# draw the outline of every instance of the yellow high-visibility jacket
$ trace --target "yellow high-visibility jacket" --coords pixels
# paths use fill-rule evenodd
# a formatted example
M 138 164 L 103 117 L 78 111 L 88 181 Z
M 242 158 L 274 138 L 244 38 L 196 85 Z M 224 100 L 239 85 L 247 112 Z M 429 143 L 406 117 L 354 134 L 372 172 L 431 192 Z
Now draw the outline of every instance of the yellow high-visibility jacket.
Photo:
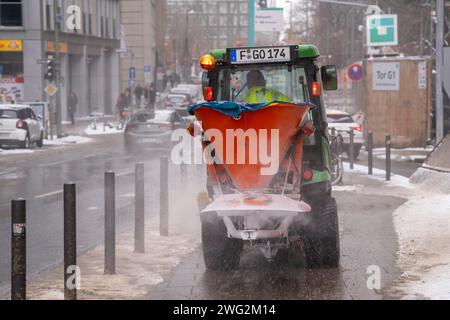
M 247 94 L 247 96 L 244 100 L 244 102 L 249 103 L 260 103 L 276 101 L 292 102 L 292 99 L 288 96 L 274 89 L 266 88 L 259 86 L 258 87 L 254 87 L 249 90 Z

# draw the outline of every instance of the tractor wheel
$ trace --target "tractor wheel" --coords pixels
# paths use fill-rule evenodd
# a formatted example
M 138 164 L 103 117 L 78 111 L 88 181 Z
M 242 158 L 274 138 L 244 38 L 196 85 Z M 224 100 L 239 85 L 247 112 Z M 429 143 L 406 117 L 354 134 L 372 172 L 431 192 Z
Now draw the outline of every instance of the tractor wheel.
M 222 218 L 218 217 L 217 214 L 208 214 L 201 217 L 202 229 L 202 233 L 203 253 L 205 265 L 208 270 L 234 270 L 239 268 L 240 256 L 243 248 L 243 241 L 241 240 L 228 238 L 226 227 Z
M 339 267 L 340 254 L 339 235 L 339 229 L 337 209 L 337 205 L 335 199 L 330 197 L 325 200 L 312 202 L 313 208 L 311 221 L 307 227 L 304 237 L 304 244 L 306 264 L 308 268 L 313 268 L 328 267 L 335 268 Z

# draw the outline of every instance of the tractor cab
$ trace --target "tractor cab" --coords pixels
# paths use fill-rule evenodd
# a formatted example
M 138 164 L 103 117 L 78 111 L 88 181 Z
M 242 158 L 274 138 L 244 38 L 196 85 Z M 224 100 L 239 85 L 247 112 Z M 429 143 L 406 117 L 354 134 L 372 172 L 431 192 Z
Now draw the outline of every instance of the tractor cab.
M 332 65 L 320 66 L 318 59 L 320 55 L 318 49 L 312 45 L 294 45 L 290 46 L 254 48 L 235 48 L 214 50 L 200 59 L 200 65 L 205 71 L 202 78 L 202 85 L 204 100 L 208 102 L 217 101 L 226 101 L 244 104 L 256 104 L 276 102 L 286 102 L 296 104 L 308 103 L 312 106 L 304 120 L 309 122 L 315 127 L 315 133 L 304 140 L 303 167 L 304 174 L 303 185 L 303 191 L 306 195 L 331 191 L 330 161 L 326 114 L 323 96 L 323 91 L 338 90 L 337 68 Z

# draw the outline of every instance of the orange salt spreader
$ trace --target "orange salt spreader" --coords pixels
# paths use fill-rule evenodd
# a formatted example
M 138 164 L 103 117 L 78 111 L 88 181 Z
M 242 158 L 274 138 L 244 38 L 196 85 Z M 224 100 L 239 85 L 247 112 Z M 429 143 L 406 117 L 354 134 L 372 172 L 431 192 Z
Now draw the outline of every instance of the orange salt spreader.
M 295 145 L 295 165 L 300 171 L 303 145 L 303 136 L 298 134 L 302 129 L 305 116 L 311 107 L 307 104 L 301 105 L 290 103 L 281 103 L 277 102 L 255 111 L 242 112 L 241 116 L 237 119 L 206 106 L 197 108 L 194 112 L 195 116 L 201 123 L 206 139 L 214 144 L 215 160 L 219 159 L 219 164 L 208 164 L 208 171 L 211 178 L 217 180 L 217 176 L 226 173 L 234 187 L 240 191 L 254 191 L 269 188 L 274 176 L 278 173 L 279 169 L 287 164 L 289 151 Z M 271 156 L 272 164 L 261 158 L 264 156 L 261 152 Z M 239 133 L 245 135 L 245 140 L 238 138 Z M 222 138 L 217 138 L 218 132 Z

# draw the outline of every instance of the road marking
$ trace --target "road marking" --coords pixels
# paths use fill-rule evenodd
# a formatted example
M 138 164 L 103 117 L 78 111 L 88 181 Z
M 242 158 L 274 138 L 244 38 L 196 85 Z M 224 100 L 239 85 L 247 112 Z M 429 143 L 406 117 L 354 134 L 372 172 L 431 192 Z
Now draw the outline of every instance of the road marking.
M 48 197 L 59 194 L 63 193 L 63 190 L 59 190 L 57 191 L 51 192 L 44 194 L 33 197 L 36 199 L 40 199 Z
M 66 164 L 74 161 L 58 161 L 60 162 L 56 162 L 40 165 L 38 166 L 41 168 L 45 168 L 53 166 Z
M 105 153 L 96 153 L 94 154 L 85 156 L 84 158 L 87 159 L 94 158 L 102 156 L 105 156 Z
M 0 172 L 0 176 L 8 174 L 13 172 L 17 169 L 14 168 L 13 169 L 5 170 L 7 171 Z

